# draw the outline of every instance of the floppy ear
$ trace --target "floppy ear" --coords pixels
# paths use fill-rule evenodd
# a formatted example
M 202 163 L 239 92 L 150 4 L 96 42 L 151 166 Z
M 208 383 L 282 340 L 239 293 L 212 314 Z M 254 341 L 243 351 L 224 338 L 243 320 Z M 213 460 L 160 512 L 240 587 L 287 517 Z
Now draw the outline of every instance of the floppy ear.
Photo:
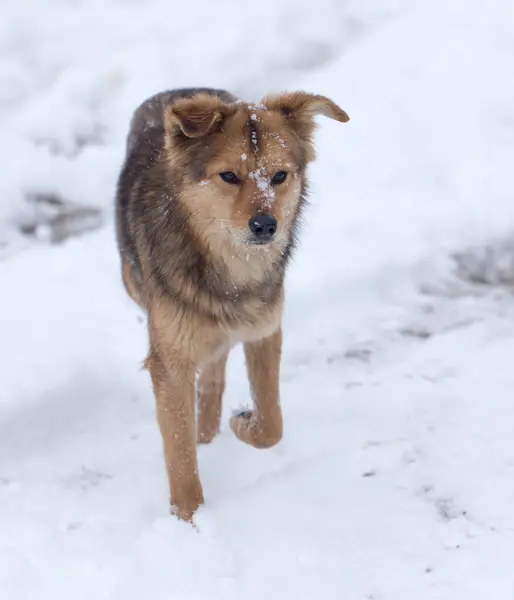
M 322 115 L 340 122 L 348 122 L 350 118 L 347 113 L 331 100 L 324 96 L 311 94 L 299 91 L 266 98 L 263 103 L 271 110 L 279 110 L 284 116 L 292 119 L 311 120 L 317 115 Z
M 279 111 L 289 124 L 292 132 L 296 135 L 302 149 L 305 164 L 315 159 L 315 150 L 313 140 L 313 134 L 316 127 L 315 116 L 322 115 L 340 122 L 349 122 L 349 116 L 337 105 L 333 101 L 326 97 L 300 91 L 266 97 L 262 103 L 270 110 Z
M 206 94 L 202 94 L 189 98 L 184 98 L 165 108 L 165 124 L 168 132 L 172 133 L 178 129 L 183 134 L 189 138 L 197 138 L 206 135 L 214 130 L 226 117 L 235 112 L 235 108 L 222 102 L 219 98 Z

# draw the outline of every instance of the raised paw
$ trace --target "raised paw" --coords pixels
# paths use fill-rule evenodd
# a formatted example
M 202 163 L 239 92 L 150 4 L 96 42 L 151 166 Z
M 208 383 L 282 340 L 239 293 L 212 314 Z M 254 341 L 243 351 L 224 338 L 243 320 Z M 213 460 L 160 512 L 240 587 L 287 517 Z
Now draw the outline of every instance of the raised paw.
M 282 418 L 280 413 L 276 413 L 275 418 L 265 421 L 259 417 L 257 412 L 250 410 L 246 410 L 232 416 L 230 423 L 231 428 L 235 435 L 242 441 L 256 448 L 262 449 L 271 447 L 277 444 L 282 438 Z

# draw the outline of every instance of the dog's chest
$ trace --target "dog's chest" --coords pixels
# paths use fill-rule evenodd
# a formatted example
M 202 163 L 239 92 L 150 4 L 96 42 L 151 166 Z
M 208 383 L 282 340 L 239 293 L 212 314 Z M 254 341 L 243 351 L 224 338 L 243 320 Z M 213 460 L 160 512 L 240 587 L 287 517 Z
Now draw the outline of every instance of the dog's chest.
M 202 349 L 199 353 L 199 363 L 200 369 L 219 360 L 235 346 L 240 343 L 253 342 L 266 338 L 270 336 L 277 331 L 281 324 L 281 314 L 277 311 L 271 311 L 267 318 L 253 325 L 244 325 L 222 329 L 218 328 L 209 331 L 198 329 L 197 332 L 203 331 L 196 342 L 197 346 Z
M 280 306 L 266 312 L 262 317 L 252 323 L 246 322 L 234 327 L 228 328 L 228 338 L 231 346 L 241 342 L 247 342 L 256 341 L 267 337 L 274 333 L 279 327 L 281 323 L 282 313 L 282 307 Z

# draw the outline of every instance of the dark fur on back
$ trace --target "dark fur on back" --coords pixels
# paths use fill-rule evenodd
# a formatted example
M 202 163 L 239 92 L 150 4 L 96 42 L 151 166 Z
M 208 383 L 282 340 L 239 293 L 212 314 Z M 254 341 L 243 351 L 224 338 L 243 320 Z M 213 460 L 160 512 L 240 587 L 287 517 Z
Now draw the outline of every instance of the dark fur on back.
M 305 204 L 306 184 L 302 186 L 302 193 L 284 251 L 279 254 L 262 279 L 235 286 L 227 266 L 207 249 L 191 227 L 190 218 L 181 201 L 185 175 L 181 169 L 170 169 L 165 148 L 165 134 L 164 108 L 178 100 L 204 93 L 217 97 L 227 103 L 237 102 L 237 98 L 226 91 L 206 88 L 189 88 L 160 93 L 145 101 L 135 112 L 127 140 L 127 155 L 118 181 L 116 204 L 116 216 L 118 244 L 123 260 L 130 264 L 136 285 L 149 286 L 148 277 L 152 279 L 153 293 L 161 294 L 173 300 L 181 311 L 194 311 L 213 321 L 234 325 L 255 320 L 278 299 L 281 293 L 286 266 L 295 244 L 297 230 L 302 209 Z M 204 139 L 196 140 L 184 139 L 176 152 L 184 154 L 184 162 L 197 180 L 201 180 L 203 164 L 209 157 L 209 148 Z M 148 267 L 144 276 L 143 261 Z

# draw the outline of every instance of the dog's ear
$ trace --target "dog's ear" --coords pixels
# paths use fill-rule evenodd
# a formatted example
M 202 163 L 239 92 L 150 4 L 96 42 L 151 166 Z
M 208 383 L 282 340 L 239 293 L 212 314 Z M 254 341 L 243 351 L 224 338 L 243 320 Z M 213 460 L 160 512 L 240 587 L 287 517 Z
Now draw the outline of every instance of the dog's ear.
M 263 103 L 271 110 L 279 110 L 286 118 L 303 120 L 307 119 L 311 120 L 318 115 L 322 115 L 340 122 L 349 122 L 349 115 L 330 99 L 324 96 L 311 94 L 299 91 L 266 98 Z
M 218 98 L 207 94 L 200 94 L 191 98 L 180 99 L 175 103 L 165 108 L 165 123 L 167 131 L 171 133 L 178 130 L 184 135 L 189 138 L 197 138 L 209 134 L 227 117 L 235 112 L 235 108 L 223 102 Z
M 311 162 L 315 157 L 315 151 L 313 141 L 313 135 L 316 125 L 314 117 L 318 115 L 322 115 L 340 122 L 350 121 L 347 113 L 331 100 L 324 96 L 310 94 L 301 91 L 300 91 L 266 97 L 262 102 L 269 110 L 280 112 L 298 139 L 305 152 L 305 162 Z

